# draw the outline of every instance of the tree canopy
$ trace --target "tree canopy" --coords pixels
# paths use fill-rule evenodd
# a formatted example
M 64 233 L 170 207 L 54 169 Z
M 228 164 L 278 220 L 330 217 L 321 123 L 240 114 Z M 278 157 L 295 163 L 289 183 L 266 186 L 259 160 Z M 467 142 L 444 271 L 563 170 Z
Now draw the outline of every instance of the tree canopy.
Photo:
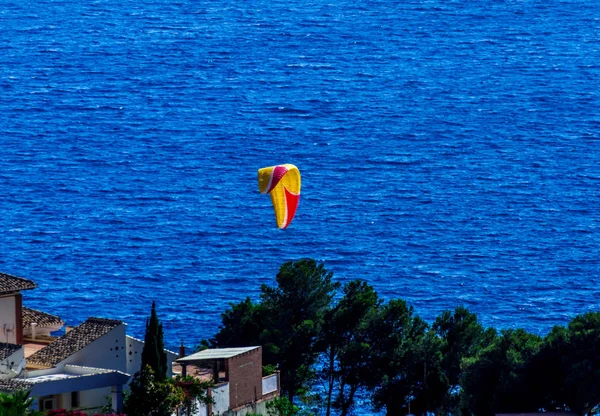
M 164 352 L 163 327 L 157 316 L 155 303 L 153 300 L 152 305 L 150 318 L 146 321 L 146 328 L 144 340 L 144 344 L 141 357 L 142 368 L 147 365 L 154 371 L 154 377 L 158 380 L 164 380 L 167 375 L 167 370 L 168 366 L 166 353 Z
M 297 399 L 311 398 L 309 407 L 318 414 L 348 416 L 357 408 L 357 400 L 389 415 L 409 414 L 420 415 L 486 416 L 502 412 L 526 412 L 541 409 L 574 411 L 582 415 L 590 414 L 600 403 L 600 311 L 574 317 L 567 327 L 557 326 L 544 338 L 521 329 L 506 329 L 499 332 L 493 328 L 485 328 L 475 315 L 463 306 L 441 312 L 431 325 L 420 318 L 406 301 L 401 299 L 382 300 L 373 287 L 361 280 L 350 280 L 343 287 L 333 280 L 333 273 L 316 260 L 304 259 L 284 263 L 277 274 L 274 286 L 262 285 L 258 302 L 248 298 L 229 307 L 222 315 L 222 325 L 215 336 L 202 344 L 211 347 L 263 346 L 263 363 L 271 370 L 276 365 L 281 371 L 281 385 L 290 409 L 300 410 Z

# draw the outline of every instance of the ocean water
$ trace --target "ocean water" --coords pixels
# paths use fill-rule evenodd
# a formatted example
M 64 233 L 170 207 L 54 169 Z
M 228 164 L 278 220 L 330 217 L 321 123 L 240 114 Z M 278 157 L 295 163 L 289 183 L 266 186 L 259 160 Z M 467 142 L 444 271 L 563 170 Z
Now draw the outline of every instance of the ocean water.
M 261 283 L 272 284 L 282 262 L 305 257 L 320 259 L 341 283 L 358 277 L 371 283 L 384 299 L 403 297 L 429 322 L 443 310 L 462 304 L 476 312 L 485 325 L 501 328 L 522 327 L 539 335 L 581 313 L 600 310 L 599 208 L 600 196 L 600 2 L 588 0 L 546 2 L 541 0 L 299 1 L 71 0 L 0 2 L 0 271 L 35 280 L 40 287 L 24 294 L 24 304 L 61 316 L 69 324 L 78 324 L 91 315 L 126 320 L 129 334 L 142 338 L 152 299 L 165 325 L 166 345 L 174 349 L 183 341 L 189 347 L 214 334 L 227 303 L 258 296 Z M 257 169 L 280 163 L 296 163 L 303 176 L 302 196 L 296 218 L 288 230 L 277 230 L 269 197 L 257 192 Z

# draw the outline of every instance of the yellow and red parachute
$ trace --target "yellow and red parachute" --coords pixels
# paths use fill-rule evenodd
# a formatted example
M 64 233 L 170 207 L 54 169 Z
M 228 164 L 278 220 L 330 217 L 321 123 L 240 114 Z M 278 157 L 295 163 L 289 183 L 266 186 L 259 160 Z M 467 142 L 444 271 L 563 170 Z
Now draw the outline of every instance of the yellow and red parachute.
M 294 217 L 299 201 L 300 196 L 301 180 L 299 171 L 296 166 L 289 164 L 283 164 L 259 169 L 258 174 L 258 178 L 259 190 L 261 194 L 270 194 L 276 217 L 277 224 L 280 229 L 284 229 L 288 227 Z

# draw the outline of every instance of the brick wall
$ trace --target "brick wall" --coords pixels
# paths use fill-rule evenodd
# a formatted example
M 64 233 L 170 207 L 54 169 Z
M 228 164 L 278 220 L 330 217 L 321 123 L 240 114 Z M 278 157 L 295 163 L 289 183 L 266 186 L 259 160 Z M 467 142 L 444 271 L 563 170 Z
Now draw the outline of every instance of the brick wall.
M 249 403 L 260 400 L 262 396 L 262 346 L 253 350 L 226 360 L 226 366 L 228 371 L 229 379 L 230 409 Z

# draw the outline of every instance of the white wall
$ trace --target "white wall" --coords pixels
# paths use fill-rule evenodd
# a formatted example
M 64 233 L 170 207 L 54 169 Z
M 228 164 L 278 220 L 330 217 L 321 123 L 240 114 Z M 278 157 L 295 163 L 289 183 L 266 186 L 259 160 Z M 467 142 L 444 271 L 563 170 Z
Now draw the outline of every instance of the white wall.
M 39 324 L 36 328 L 36 336 L 51 336 L 51 333 L 54 332 L 59 331 L 62 327 L 62 325 L 46 326 L 39 326 Z M 32 336 L 32 330 L 31 326 L 26 326 L 28 327 L 23 328 L 23 336 L 28 337 Z
M 54 395 L 62 398 L 74 391 L 79 391 L 80 405 L 77 407 L 81 409 L 97 410 L 101 407 L 110 403 L 111 390 L 113 386 L 121 386 L 126 383 L 128 377 L 122 373 L 108 371 L 85 374 L 84 369 L 65 366 L 66 374 L 81 374 L 80 376 L 42 380 L 31 380 L 35 382 L 30 390 L 33 397 L 42 397 Z M 44 370 L 35 372 L 34 376 L 38 376 L 49 375 L 48 370 Z M 29 372 L 30 377 L 31 376 L 33 372 Z
M 229 416 L 245 416 L 249 414 L 267 415 L 267 409 L 266 404 L 275 399 L 276 395 L 264 401 L 260 401 L 251 405 L 247 405 L 235 411 L 227 409 L 229 401 L 227 398 L 227 403 L 222 403 L 216 398 L 213 391 L 213 398 L 215 402 L 212 415 L 208 415 L 208 409 L 206 404 L 197 401 L 197 410 L 189 416 L 217 416 L 226 414 Z M 225 389 L 220 391 L 219 398 L 227 397 L 229 396 L 228 391 L 228 383 Z M 180 411 L 180 416 L 187 416 L 184 409 Z
M 126 335 L 126 350 L 127 368 L 126 372 L 132 376 L 141 369 L 141 357 L 144 345 L 144 342 L 138 339 Z M 167 361 L 167 377 L 173 377 L 172 364 L 179 356 L 171 351 L 165 350 Z
M 247 405 L 244 407 L 235 411 L 230 411 L 227 416 L 245 416 L 249 414 L 267 415 L 267 409 L 266 405 L 269 401 L 262 401 L 264 402 L 259 402 L 253 405 Z
M 228 411 L 229 407 L 229 383 L 225 384 L 212 389 L 212 397 L 214 401 L 212 408 L 212 415 L 208 415 L 208 408 L 206 404 L 197 401 L 197 410 L 191 416 L 213 416 L 221 415 Z
M 127 370 L 126 372 L 132 376 L 141 369 L 141 359 L 144 342 L 133 337 L 127 336 L 126 339 L 126 348 Z M 131 377 L 129 382 L 131 381 Z
M 120 324 L 109 332 L 94 341 L 79 351 L 68 357 L 57 365 L 61 370 L 65 364 L 71 364 L 84 366 L 117 370 L 123 372 L 127 372 L 127 353 L 125 328 L 125 324 Z
M 208 415 L 208 409 L 206 404 L 201 402 L 197 401 L 197 408 L 195 412 L 194 411 L 192 415 L 189 416 L 210 416 L 212 415 Z
M 16 323 L 16 304 L 14 295 L 10 295 L 8 296 L 0 297 L 0 342 L 16 344 L 16 330 L 17 332 Z
M 71 393 L 69 392 L 70 393 L 66 393 L 55 395 L 55 396 L 57 400 L 57 406 L 59 406 L 59 408 L 70 409 L 68 410 L 72 409 L 71 400 Z
M 45 398 L 54 398 L 56 401 L 56 409 L 63 408 L 67 410 L 83 410 L 88 411 L 92 414 L 95 412 L 100 412 L 102 407 L 108 404 L 110 401 L 111 387 L 105 388 L 79 391 L 80 405 L 73 408 L 71 400 L 71 392 L 62 393 L 49 396 L 43 396 L 37 400 Z M 41 404 L 33 410 L 38 410 Z
M 227 411 L 229 408 L 230 399 L 229 394 L 229 383 L 215 387 L 212 390 L 212 395 L 214 402 L 212 409 L 214 414 L 217 415 L 221 414 Z
M 168 364 L 167 371 L 167 376 L 172 378 L 173 374 L 173 370 L 172 366 L 173 362 L 179 358 L 179 355 L 175 353 L 165 349 L 165 351 L 167 359 L 167 366 Z
M 79 409 L 93 410 L 91 409 L 99 410 L 103 406 L 111 402 L 111 387 L 102 388 L 90 390 L 84 390 L 79 392 L 80 402 L 80 406 L 77 408 Z

